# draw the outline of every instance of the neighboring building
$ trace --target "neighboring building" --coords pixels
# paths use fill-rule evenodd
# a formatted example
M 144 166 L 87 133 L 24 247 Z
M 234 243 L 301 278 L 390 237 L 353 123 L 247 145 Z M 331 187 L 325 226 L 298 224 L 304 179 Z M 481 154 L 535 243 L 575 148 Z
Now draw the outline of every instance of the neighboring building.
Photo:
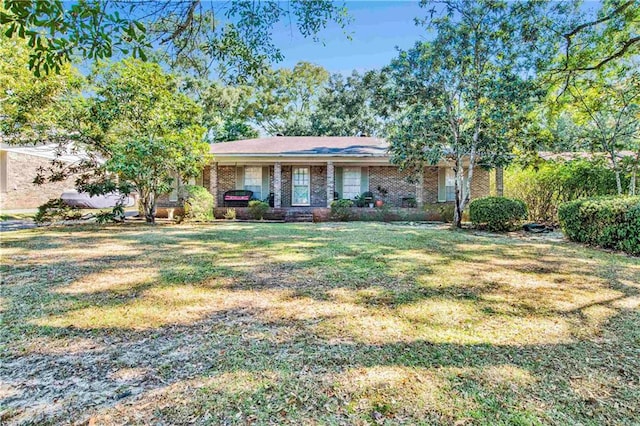
M 216 206 L 224 207 L 224 192 L 236 189 L 252 190 L 255 198 L 266 199 L 273 193 L 273 208 L 327 208 L 335 198 L 352 199 L 365 192 L 371 192 L 376 199 L 383 199 L 387 205 L 405 208 L 407 199 L 415 199 L 418 206 L 454 201 L 454 180 L 452 167 L 444 162 L 434 166 L 425 167 L 421 176 L 414 176 L 416 183 L 409 183 L 407 172 L 400 171 L 397 166 L 391 164 L 386 141 L 382 139 L 363 137 L 286 137 L 282 136 L 212 144 L 211 151 L 215 161 L 205 169 L 199 182 L 214 195 Z M 470 191 L 473 198 L 489 195 L 489 171 L 476 167 Z M 178 201 L 175 192 L 168 200 L 165 196 L 164 204 Z M 379 190 L 386 190 L 386 195 Z
M 0 149 L 0 206 L 1 210 L 22 209 L 33 209 L 53 198 L 60 198 L 63 191 L 74 188 L 74 182 L 73 178 L 60 182 L 42 184 L 36 186 L 33 182 L 37 175 L 39 169 L 49 167 L 52 159 L 57 158 L 63 162 L 72 163 L 79 161 L 80 157 L 76 155 L 68 155 L 56 156 L 57 145 L 15 146 L 1 144 Z

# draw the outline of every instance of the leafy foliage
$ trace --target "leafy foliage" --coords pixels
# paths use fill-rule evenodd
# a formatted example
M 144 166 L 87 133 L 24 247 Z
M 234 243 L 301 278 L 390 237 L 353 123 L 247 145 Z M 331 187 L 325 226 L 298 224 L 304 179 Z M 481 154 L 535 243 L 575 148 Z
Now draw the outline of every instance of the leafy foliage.
M 227 220 L 235 220 L 237 216 L 237 213 L 235 209 L 233 208 L 227 208 L 226 212 L 224 214 L 224 218 Z
M 318 97 L 315 107 L 309 118 L 310 128 L 307 133 L 319 136 L 354 136 L 361 135 L 376 136 L 382 133 L 383 122 L 381 106 L 378 101 L 382 91 L 385 72 L 370 71 L 362 75 L 355 71 L 350 76 L 344 77 L 340 74 L 332 75 Z
M 331 21 L 343 27 L 350 21 L 344 8 L 328 0 L 307 1 L 295 0 L 285 4 L 275 0 L 256 2 L 202 2 L 198 0 L 165 0 L 149 2 L 108 2 L 96 0 L 68 2 L 60 0 L 4 0 L 4 6 L 0 11 L 0 24 L 6 25 L 5 36 L 26 39 L 31 49 L 29 65 L 36 75 L 60 71 L 61 67 L 75 56 L 91 59 L 109 58 L 122 54 L 145 60 L 151 47 L 162 48 L 162 55 L 170 63 L 206 76 L 214 64 L 219 75 L 229 80 L 241 81 L 260 74 L 270 62 L 282 60 L 283 56 L 272 40 L 272 28 L 277 23 L 283 21 L 296 28 L 303 36 L 318 39 L 319 32 Z
M 580 198 L 616 194 L 616 182 L 615 173 L 605 165 L 603 159 L 590 161 L 581 159 L 567 161 L 549 161 L 526 167 L 513 165 L 505 169 L 505 195 L 523 200 L 528 208 L 528 218 L 533 221 L 550 222 L 557 222 L 557 208 L 562 203 Z
M 624 251 L 631 254 L 640 255 L 640 197 L 621 197 L 600 197 L 575 200 L 559 205 L 558 214 L 561 226 L 566 236 L 573 241 Z
M 53 223 L 61 221 L 81 219 L 82 213 L 78 207 L 68 205 L 61 199 L 52 199 L 37 208 L 38 210 L 34 217 L 34 221 L 37 223 Z
M 255 220 L 262 220 L 267 211 L 268 211 L 269 207 L 268 203 L 258 200 L 253 200 L 249 202 L 248 208 L 248 212 L 250 217 Z
M 176 82 L 172 76 L 163 72 L 159 65 L 132 59 L 127 59 L 99 70 L 96 79 L 95 95 L 86 111 L 83 130 L 91 134 L 91 143 L 99 148 L 107 160 L 100 169 L 118 175 L 122 183 L 132 182 L 139 194 L 147 222 L 154 222 L 157 195 L 169 192 L 177 178 L 188 178 L 197 176 L 208 159 L 209 145 L 203 142 L 204 130 L 199 124 L 201 111 L 194 101 L 177 91 Z M 82 186 L 84 190 L 91 189 L 95 192 L 108 183 L 108 178 L 95 188 L 94 181 Z
M 184 204 L 184 220 L 201 221 L 208 221 L 213 220 L 214 197 L 208 190 L 203 187 L 195 185 L 186 185 L 181 188 Z
M 393 163 L 415 173 L 426 165 L 446 160 L 452 164 L 455 174 L 455 225 L 461 226 L 462 212 L 470 201 L 470 183 L 473 179 L 473 171 L 480 159 L 486 165 L 502 165 L 509 161 L 513 141 L 517 139 L 524 124 L 537 88 L 535 81 L 527 76 L 534 71 L 539 51 L 529 47 L 538 40 L 539 35 L 531 32 L 536 20 L 536 3 L 524 9 L 517 4 L 502 1 L 478 2 L 463 0 L 442 1 L 444 12 L 438 15 L 434 10 L 424 22 L 435 34 L 434 41 L 416 44 L 414 48 L 400 53 L 390 66 L 392 76 L 389 97 L 395 104 L 396 112 L 389 130 Z
M 351 210 L 354 206 L 353 201 L 344 199 L 336 200 L 331 203 L 331 216 L 334 220 L 341 221 L 347 221 L 351 218 L 352 214 Z
M 30 143 L 48 141 L 57 137 L 56 123 L 64 116 L 65 110 L 60 107 L 61 101 L 79 93 L 82 86 L 82 79 L 77 71 L 68 64 L 61 67 L 59 73 L 37 78 L 28 70 L 29 48 L 23 40 L 13 39 L 1 36 L 0 41 L 0 133 L 5 143 Z M 0 31 L 6 27 L 0 25 Z
M 303 136 L 311 133 L 309 119 L 312 109 L 313 103 L 317 97 L 323 84 L 328 80 L 329 74 L 323 67 L 306 62 L 299 62 L 291 69 L 284 68 L 267 72 L 257 80 L 256 87 L 254 109 L 255 120 L 260 127 L 268 133 L 272 135 L 280 134 L 287 135 Z
M 112 222 L 122 222 L 125 217 L 124 207 L 122 203 L 119 203 L 114 206 L 112 210 L 108 211 L 101 211 L 95 215 L 97 223 L 102 224 Z
M 515 224 L 526 217 L 527 211 L 525 203 L 521 200 L 502 197 L 485 197 L 472 200 L 469 206 L 470 221 L 477 227 L 485 227 L 489 230 L 494 231 L 504 231 L 513 229 Z

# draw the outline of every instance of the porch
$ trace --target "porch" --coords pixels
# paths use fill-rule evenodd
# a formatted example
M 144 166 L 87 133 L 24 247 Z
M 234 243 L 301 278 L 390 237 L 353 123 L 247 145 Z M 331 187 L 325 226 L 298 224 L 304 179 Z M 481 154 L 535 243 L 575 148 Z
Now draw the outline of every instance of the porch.
M 264 162 L 224 163 L 213 163 L 205 172 L 208 176 L 208 186 L 215 199 L 216 207 L 225 207 L 224 195 L 227 191 L 238 190 L 251 190 L 254 194 L 254 198 L 270 202 L 273 209 L 290 208 L 328 208 L 335 199 L 348 199 L 353 200 L 358 196 L 370 192 L 374 200 L 382 200 L 388 207 L 422 207 L 422 205 L 447 201 L 446 169 L 435 166 L 426 168 L 417 176 L 412 176 L 396 167 L 383 162 L 373 162 L 363 158 L 359 162 L 334 161 L 301 163 L 276 161 L 269 163 Z

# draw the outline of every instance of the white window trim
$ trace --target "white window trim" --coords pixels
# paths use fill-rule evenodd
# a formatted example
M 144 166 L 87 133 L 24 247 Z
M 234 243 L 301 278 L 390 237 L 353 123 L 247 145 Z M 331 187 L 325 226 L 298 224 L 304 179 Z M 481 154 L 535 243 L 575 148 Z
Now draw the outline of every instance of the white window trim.
M 259 186 L 260 188 L 260 193 L 258 199 L 264 199 L 264 195 L 263 190 L 264 192 L 263 183 L 263 171 L 261 166 L 245 166 L 244 168 L 243 179 L 243 189 L 245 189 L 249 186 Z M 259 173 L 258 174 L 258 180 L 259 184 L 258 185 L 247 185 L 247 169 L 258 169 Z M 254 193 L 254 198 L 257 194 Z
M 291 206 L 296 207 L 301 206 L 299 207 L 310 206 L 311 204 L 311 192 L 310 188 L 311 184 L 311 168 L 308 166 L 292 166 L 291 175 Z M 294 204 L 295 185 L 294 174 L 296 169 L 307 169 L 308 173 L 308 180 L 307 187 L 309 203 L 305 204 Z
M 346 199 L 351 199 L 352 201 L 356 197 L 361 194 L 362 182 L 362 168 L 360 167 L 344 167 L 342 173 L 342 198 Z M 345 183 L 346 171 L 349 169 L 357 170 L 358 178 L 358 186 L 357 191 L 356 191 L 354 196 L 350 198 L 345 197 Z
M 446 168 L 445 171 L 445 201 L 448 202 L 455 201 L 455 181 L 456 177 L 453 168 Z M 453 198 L 450 199 L 449 195 L 450 191 L 449 192 L 448 188 L 453 188 Z M 447 179 L 452 179 L 452 181 L 453 185 L 447 185 Z

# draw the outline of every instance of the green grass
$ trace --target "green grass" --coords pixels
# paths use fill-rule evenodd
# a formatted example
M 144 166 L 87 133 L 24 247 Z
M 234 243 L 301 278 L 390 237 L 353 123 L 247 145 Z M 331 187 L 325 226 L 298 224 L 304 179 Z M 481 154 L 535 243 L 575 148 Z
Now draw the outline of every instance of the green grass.
M 640 259 L 569 244 L 483 235 L 405 225 L 372 223 L 304 224 L 217 223 L 213 225 L 126 226 L 53 228 L 2 234 L 0 316 L 0 421 L 50 424 L 94 418 L 96 424 L 127 423 L 202 424 L 519 424 L 638 424 L 640 392 Z
M 0 221 L 20 220 L 24 220 L 33 219 L 34 215 L 34 213 L 8 213 L 4 214 L 0 214 Z

